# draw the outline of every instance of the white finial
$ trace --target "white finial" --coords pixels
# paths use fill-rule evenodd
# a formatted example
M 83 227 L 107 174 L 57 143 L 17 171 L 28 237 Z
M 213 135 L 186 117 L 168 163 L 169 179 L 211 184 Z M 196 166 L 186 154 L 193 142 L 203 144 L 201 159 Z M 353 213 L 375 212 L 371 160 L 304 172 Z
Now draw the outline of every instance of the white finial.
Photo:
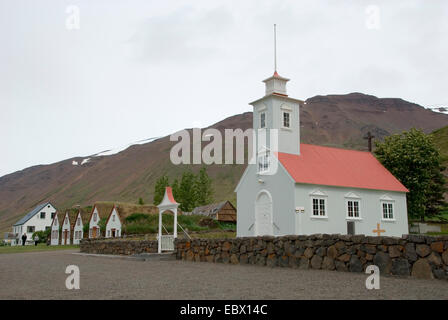
M 276 73 L 277 69 L 277 58 L 276 41 L 276 24 L 274 24 L 274 70 Z

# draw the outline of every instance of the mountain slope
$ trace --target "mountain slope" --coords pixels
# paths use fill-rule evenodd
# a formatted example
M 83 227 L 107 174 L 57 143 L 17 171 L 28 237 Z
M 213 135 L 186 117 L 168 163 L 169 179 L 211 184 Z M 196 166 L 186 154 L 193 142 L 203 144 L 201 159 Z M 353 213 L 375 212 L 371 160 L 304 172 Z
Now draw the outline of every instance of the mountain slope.
M 169 137 L 164 137 L 145 144 L 134 145 L 117 154 L 107 156 L 91 157 L 88 163 L 76 166 L 72 165 L 73 161 L 82 162 L 84 158 L 78 157 L 47 165 L 34 166 L 5 176 L 0 177 L 0 231 L 5 231 L 31 208 L 40 202 L 51 200 L 56 207 L 63 208 L 79 204 L 83 206 L 90 205 L 96 201 L 123 201 L 136 203 L 140 196 L 147 203 L 152 203 L 154 183 L 161 175 L 166 174 L 172 179 L 180 176 L 188 167 L 197 172 L 200 166 L 173 165 L 169 160 L 170 149 L 175 143 L 169 141 Z M 301 142 L 366 150 L 366 141 L 362 138 L 369 130 L 378 138 L 415 127 L 429 133 L 448 124 L 448 115 L 432 112 L 418 105 L 399 99 L 382 99 L 358 93 L 345 95 L 318 96 L 308 99 L 301 111 Z M 234 189 L 245 169 L 245 165 L 213 165 L 206 168 L 213 181 L 216 201 L 228 199 L 235 201 Z M 252 126 L 252 113 L 248 112 L 230 117 L 211 126 L 220 130 L 240 128 L 244 130 Z

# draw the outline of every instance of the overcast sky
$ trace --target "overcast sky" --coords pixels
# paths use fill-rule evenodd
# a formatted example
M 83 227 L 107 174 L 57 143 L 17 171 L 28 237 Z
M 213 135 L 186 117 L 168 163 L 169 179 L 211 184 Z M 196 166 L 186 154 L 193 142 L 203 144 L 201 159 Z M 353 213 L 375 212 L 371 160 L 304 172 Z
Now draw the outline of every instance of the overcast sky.
M 180 129 L 207 126 L 232 115 L 252 110 L 248 103 L 264 95 L 262 80 L 273 74 L 273 24 L 277 23 L 278 69 L 280 75 L 290 78 L 288 94 L 301 100 L 317 95 L 360 92 L 381 97 L 397 97 L 426 106 L 448 104 L 448 1 L 362 1 L 358 0 L 348 1 L 247 1 L 214 1 L 81 0 L 0 0 L 0 176 L 34 165 L 51 163 L 76 156 L 85 156 L 142 139 L 169 134 Z M 76 22 L 72 5 L 79 9 L 79 29 L 70 29 Z

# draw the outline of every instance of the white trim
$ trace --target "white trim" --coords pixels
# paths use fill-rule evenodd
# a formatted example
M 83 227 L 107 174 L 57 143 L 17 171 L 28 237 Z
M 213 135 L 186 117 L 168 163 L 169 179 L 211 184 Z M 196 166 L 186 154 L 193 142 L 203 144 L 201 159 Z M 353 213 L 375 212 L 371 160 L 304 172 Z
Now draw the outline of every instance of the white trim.
M 267 107 L 265 103 L 263 103 L 262 102 L 261 107 L 260 107 L 255 111 L 259 112 L 262 112 L 267 110 Z
M 291 121 L 292 117 L 291 118 L 292 112 L 293 111 L 286 111 L 282 110 L 281 115 L 281 129 L 285 130 L 289 130 L 292 131 L 291 125 Z M 289 125 L 288 127 L 284 126 L 284 114 L 288 114 L 289 116 Z
M 361 209 L 361 200 L 360 198 L 350 197 L 345 197 L 345 202 L 346 216 L 346 220 L 362 220 Z M 354 217 L 350 217 L 348 214 L 348 202 L 350 201 L 359 203 L 358 204 L 358 217 L 352 216 Z M 353 213 L 354 215 L 354 212 Z
M 317 189 L 319 188 L 315 189 L 309 193 L 309 196 L 326 197 L 328 197 L 326 193 L 325 193 L 319 189 Z
M 395 202 L 393 201 L 396 201 L 387 194 L 385 194 L 379 198 L 381 199 L 379 200 L 384 201 L 391 201 Z
M 293 108 L 284 103 L 280 106 L 281 109 L 286 110 L 292 112 L 293 110 Z
M 360 199 L 362 198 L 353 192 L 349 192 L 343 197 L 353 199 Z
M 394 200 L 380 200 L 380 205 L 381 221 L 386 222 L 394 222 L 396 221 L 395 202 Z M 384 204 L 391 204 L 392 206 L 392 214 L 393 218 L 384 218 L 383 205 Z
M 328 196 L 326 195 L 322 195 L 310 194 L 310 218 L 315 219 L 328 219 Z M 318 207 L 319 215 L 314 215 L 314 211 L 313 200 L 316 199 L 318 200 Z M 324 200 L 325 214 L 326 215 L 320 215 L 320 200 Z

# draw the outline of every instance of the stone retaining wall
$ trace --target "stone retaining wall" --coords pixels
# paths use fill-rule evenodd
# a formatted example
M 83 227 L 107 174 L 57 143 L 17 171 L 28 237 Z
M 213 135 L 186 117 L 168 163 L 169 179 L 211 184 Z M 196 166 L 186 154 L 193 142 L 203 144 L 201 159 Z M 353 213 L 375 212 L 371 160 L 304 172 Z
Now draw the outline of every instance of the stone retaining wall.
M 303 269 L 320 269 L 353 272 L 364 272 L 367 266 L 374 264 L 378 266 L 382 275 L 387 274 L 430 279 L 435 278 L 448 280 L 448 236 L 440 236 L 406 235 L 401 238 L 389 237 L 375 237 L 360 235 L 355 236 L 319 234 L 307 236 L 255 237 L 228 239 L 196 239 L 190 240 L 178 239 L 175 243 L 175 252 L 177 259 L 192 261 L 198 261 L 237 264 L 253 264 L 274 267 L 287 267 Z M 157 253 L 157 241 L 132 240 L 126 239 L 114 240 L 98 239 L 82 239 L 81 244 L 81 252 L 100 254 L 110 254 L 129 255 L 143 253 Z
M 102 238 L 104 239 L 82 239 L 80 245 L 80 251 L 84 253 L 99 254 L 107 254 L 126 255 L 130 255 L 144 253 L 157 253 L 158 249 L 158 242 L 155 240 L 141 240 L 123 239 L 111 240 Z
M 177 259 L 192 261 L 198 261 L 240 264 L 253 264 L 274 267 L 289 267 L 303 269 L 321 269 L 354 272 L 364 272 L 367 266 L 373 264 L 378 266 L 382 275 L 388 274 L 430 279 L 434 278 L 443 279 L 448 279 L 448 236 L 438 237 L 415 235 L 407 235 L 402 238 L 386 237 L 373 237 L 361 235 L 352 236 L 319 234 L 306 236 L 263 237 L 241 238 L 222 240 L 210 239 L 176 240 L 176 253 Z

